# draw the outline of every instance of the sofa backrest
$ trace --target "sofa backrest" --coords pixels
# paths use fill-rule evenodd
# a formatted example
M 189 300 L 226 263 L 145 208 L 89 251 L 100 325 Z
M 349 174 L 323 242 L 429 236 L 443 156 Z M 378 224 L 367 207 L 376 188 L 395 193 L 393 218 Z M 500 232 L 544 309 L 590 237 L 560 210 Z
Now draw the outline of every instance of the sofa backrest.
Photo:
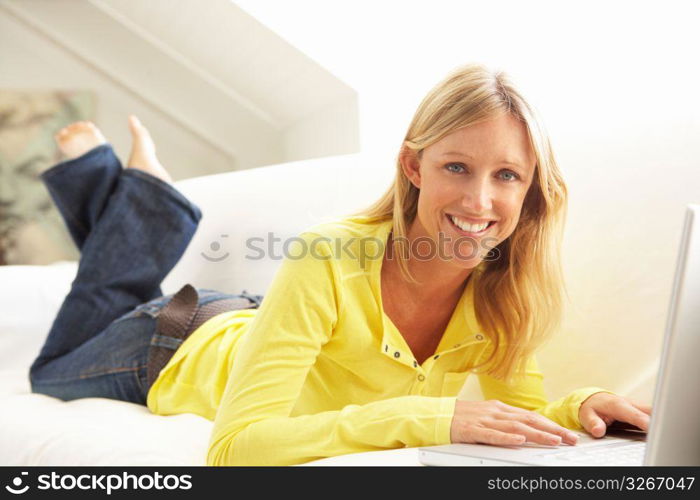
M 175 186 L 202 210 L 203 216 L 198 229 L 185 254 L 163 283 L 163 293 L 172 293 L 189 281 L 194 287 L 215 289 L 231 293 L 239 293 L 244 290 L 254 294 L 264 294 L 281 262 L 283 242 L 312 225 L 356 211 L 370 204 L 383 194 L 393 180 L 394 168 L 389 164 L 375 165 L 359 154 L 302 161 L 189 179 L 177 182 Z

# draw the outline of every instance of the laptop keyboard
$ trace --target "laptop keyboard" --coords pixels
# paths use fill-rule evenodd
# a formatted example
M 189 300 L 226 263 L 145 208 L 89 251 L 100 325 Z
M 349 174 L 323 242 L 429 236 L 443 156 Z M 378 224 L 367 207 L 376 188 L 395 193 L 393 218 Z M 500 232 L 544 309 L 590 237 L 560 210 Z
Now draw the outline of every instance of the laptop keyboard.
M 569 464 L 574 465 L 578 464 L 607 466 L 608 465 L 642 465 L 644 459 L 645 443 L 640 441 L 631 441 L 627 442 L 618 442 L 614 443 L 581 447 L 573 450 L 555 451 L 541 454 L 540 457 L 551 462 L 551 465 L 565 465 Z

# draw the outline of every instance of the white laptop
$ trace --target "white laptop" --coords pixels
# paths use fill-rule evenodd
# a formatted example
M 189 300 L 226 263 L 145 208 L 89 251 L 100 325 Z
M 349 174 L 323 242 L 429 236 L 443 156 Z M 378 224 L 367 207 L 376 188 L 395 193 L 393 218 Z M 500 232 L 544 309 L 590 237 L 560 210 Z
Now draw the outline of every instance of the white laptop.
M 700 466 L 700 426 L 697 421 L 700 410 L 700 392 L 697 387 L 700 382 L 700 273 L 700 205 L 688 205 L 668 313 L 659 374 L 657 378 L 648 435 L 638 431 L 609 429 L 604 438 L 597 439 L 584 432 L 579 433 L 578 445 L 547 446 L 527 443 L 519 446 L 500 446 L 473 444 L 455 444 L 419 448 L 419 459 L 422 464 L 455 466 L 464 465 L 529 465 L 538 466 L 545 465 L 564 466 L 599 465 Z

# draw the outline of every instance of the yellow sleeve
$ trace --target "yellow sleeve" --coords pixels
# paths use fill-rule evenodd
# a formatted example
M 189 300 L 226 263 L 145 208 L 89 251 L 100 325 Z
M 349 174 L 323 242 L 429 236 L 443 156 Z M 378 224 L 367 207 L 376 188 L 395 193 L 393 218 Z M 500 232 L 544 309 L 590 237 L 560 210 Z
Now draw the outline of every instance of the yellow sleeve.
M 360 405 L 349 405 L 339 410 L 307 415 L 290 416 L 303 384 L 323 345 L 329 341 L 343 305 L 343 300 L 337 265 L 327 242 L 312 242 L 317 236 L 306 232 L 290 247 L 289 256 L 282 263 L 235 359 L 215 419 L 207 457 L 207 465 L 281 465 L 296 464 L 330 456 L 381 449 L 449 443 L 450 427 L 456 401 L 454 397 L 403 396 Z M 309 248 L 315 249 L 298 258 L 303 247 Z
M 578 414 L 581 404 L 590 396 L 599 392 L 606 392 L 615 394 L 611 391 L 597 387 L 586 387 L 574 390 L 567 395 L 552 402 L 548 402 L 545 396 L 542 373 L 540 371 L 534 355 L 528 362 L 525 376 L 521 381 L 509 386 L 502 381 L 484 374 L 479 376 L 480 385 L 485 399 L 496 399 L 510 405 L 537 412 L 564 427 L 574 430 L 583 430 Z

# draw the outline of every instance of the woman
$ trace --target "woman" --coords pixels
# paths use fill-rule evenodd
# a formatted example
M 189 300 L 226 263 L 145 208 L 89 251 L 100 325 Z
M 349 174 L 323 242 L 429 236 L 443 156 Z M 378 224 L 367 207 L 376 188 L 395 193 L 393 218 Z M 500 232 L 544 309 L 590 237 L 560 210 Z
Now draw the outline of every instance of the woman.
M 97 130 L 85 123 L 63 133 L 63 150 L 73 158 L 42 175 L 82 253 L 78 274 L 30 374 L 33 390 L 65 399 L 100 396 L 146 404 L 156 414 L 195 413 L 214 420 L 207 464 L 293 464 L 345 453 L 456 442 L 516 445 L 525 442 L 574 445 L 578 436 L 569 430 L 584 430 L 599 438 L 615 419 L 647 430 L 651 408 L 597 387 L 579 389 L 553 403 L 546 400 L 534 352 L 559 325 L 562 283 L 558 254 L 567 193 L 545 132 L 530 106 L 505 74 L 471 64 L 455 71 L 428 93 L 416 112 L 398 156 L 396 181 L 376 204 L 359 214 L 308 229 L 294 242 L 265 297 L 233 296 L 186 286 L 173 297 L 161 297 L 159 284 L 185 249 L 202 214 L 171 186 L 146 130 L 133 117 L 134 152 L 124 170 Z M 485 401 L 457 401 L 456 396 L 470 371 L 478 374 Z

